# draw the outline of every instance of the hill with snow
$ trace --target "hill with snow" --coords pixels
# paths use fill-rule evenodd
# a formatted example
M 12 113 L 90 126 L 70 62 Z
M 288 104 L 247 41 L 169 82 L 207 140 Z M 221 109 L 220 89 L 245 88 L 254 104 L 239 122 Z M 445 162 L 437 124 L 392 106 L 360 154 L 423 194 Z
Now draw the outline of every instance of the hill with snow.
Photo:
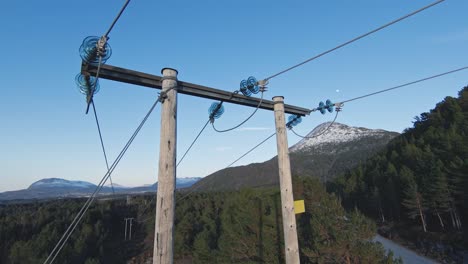
M 347 169 L 352 168 L 365 160 L 373 154 L 384 148 L 388 142 L 400 133 L 392 132 L 379 129 L 370 129 L 359 127 L 352 127 L 344 124 L 336 123 L 323 123 L 315 128 L 301 140 L 290 148 L 290 159 L 293 176 L 303 176 L 318 177 L 324 182 L 332 179 Z M 244 166 L 232 167 L 218 171 L 204 178 L 193 186 L 199 190 L 218 190 L 239 189 L 243 187 L 253 187 L 260 186 L 277 185 L 279 181 L 278 171 L 277 156 L 265 162 L 252 164 Z M 269 144 L 275 144 L 273 141 Z
M 75 181 L 58 178 L 46 178 L 33 183 L 26 189 L 14 191 L 9 191 L 0 193 L 0 201 L 18 200 L 41 199 L 66 198 L 70 198 L 89 197 L 96 189 L 97 185 L 84 181 Z M 126 187 L 115 183 L 113 189 L 109 182 L 100 190 L 99 195 L 109 195 L 115 193 L 120 195 L 127 194 L 135 194 L 151 192 L 156 192 L 157 188 L 157 183 L 138 187 Z M 176 178 L 176 188 L 185 188 L 189 187 L 201 179 L 198 177 L 189 177 L 187 178 Z

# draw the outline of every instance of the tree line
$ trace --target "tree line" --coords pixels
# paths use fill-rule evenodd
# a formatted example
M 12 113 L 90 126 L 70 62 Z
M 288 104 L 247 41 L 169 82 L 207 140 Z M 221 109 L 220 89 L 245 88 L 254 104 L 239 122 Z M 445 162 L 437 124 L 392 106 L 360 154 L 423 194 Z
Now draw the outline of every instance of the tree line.
M 230 192 L 195 193 L 177 203 L 175 225 L 175 263 L 238 263 L 284 263 L 284 247 L 281 214 L 281 202 L 278 188 L 266 188 L 264 189 L 246 189 Z M 327 193 L 319 181 L 309 177 L 294 179 L 295 199 L 305 199 L 306 212 L 297 216 L 301 263 L 401 263 L 391 254 L 387 254 L 381 245 L 371 242 L 375 232 L 375 224 L 357 211 L 345 212 L 336 196 Z M 123 200 L 102 200 L 93 205 L 56 260 L 56 263 L 143 263 L 151 258 L 153 249 L 155 202 L 154 196 L 136 196 L 129 205 Z M 0 207 L 0 263 L 42 263 L 67 227 L 84 201 L 75 199 Z M 135 217 L 132 240 L 124 240 L 124 217 Z
M 457 98 L 447 97 L 429 112 L 423 113 L 415 118 L 413 127 L 405 130 L 403 134 L 392 140 L 386 149 L 371 158 L 364 164 L 346 172 L 328 185 L 328 190 L 337 194 L 342 200 L 345 208 L 358 208 L 366 214 L 378 219 L 383 223 L 390 222 L 400 223 L 403 227 L 417 227 L 420 233 L 428 233 L 449 234 L 453 243 L 461 245 L 464 236 L 464 247 L 468 248 L 467 232 L 468 226 L 468 87 L 464 87 L 458 94 Z

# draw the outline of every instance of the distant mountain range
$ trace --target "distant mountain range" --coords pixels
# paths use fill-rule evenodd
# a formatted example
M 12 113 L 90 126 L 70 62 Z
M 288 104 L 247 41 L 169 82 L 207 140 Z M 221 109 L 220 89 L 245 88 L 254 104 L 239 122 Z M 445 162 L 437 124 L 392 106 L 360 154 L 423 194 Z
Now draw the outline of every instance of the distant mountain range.
M 0 201 L 13 200 L 43 199 L 56 198 L 65 198 L 88 197 L 95 191 L 97 185 L 84 181 L 74 181 L 57 178 L 46 178 L 33 183 L 26 189 L 14 191 L 9 191 L 0 193 Z M 137 187 L 126 187 L 118 184 L 114 184 L 114 191 L 118 194 L 133 194 L 149 192 L 155 192 L 157 189 L 157 182 L 155 184 Z M 176 188 L 184 188 L 189 187 L 201 179 L 198 177 L 192 177 L 188 178 L 176 178 Z M 100 195 L 106 195 L 114 193 L 110 185 L 106 185 L 100 190 Z
M 338 123 L 323 123 L 311 131 L 306 137 L 290 148 L 290 157 L 292 172 L 293 176 L 308 176 L 317 177 L 324 181 L 330 180 L 346 170 L 354 167 L 385 147 L 390 140 L 400 134 L 378 129 L 370 129 L 359 127 L 353 127 Z M 250 164 L 245 166 L 233 167 L 218 171 L 204 178 L 191 187 L 198 190 L 226 190 L 239 189 L 245 187 L 257 187 L 262 186 L 275 185 L 279 183 L 277 156 L 265 162 Z M 269 144 L 275 144 L 273 139 Z
M 390 140 L 400 134 L 383 130 L 376 130 L 359 127 L 352 127 L 338 123 L 324 123 L 312 130 L 306 137 L 290 148 L 290 156 L 292 172 L 294 176 L 306 176 L 317 177 L 324 181 L 330 180 L 346 170 L 354 167 L 385 147 Z M 218 171 L 202 179 L 198 177 L 186 178 L 177 178 L 177 188 L 191 187 L 200 190 L 231 190 L 246 187 L 254 187 L 275 185 L 279 183 L 277 156 L 265 162 L 250 164 L 245 166 L 233 167 Z M 79 197 L 87 197 L 94 192 L 96 185 L 88 182 L 80 181 L 72 181 L 55 178 L 49 178 L 35 182 L 27 189 L 0 193 L 0 201 L 10 200 Z M 137 187 L 125 187 L 114 183 L 114 191 L 119 194 L 133 194 L 149 192 L 155 192 L 157 188 L 156 184 Z M 112 193 L 112 189 L 108 184 L 102 188 L 100 194 L 107 195 Z M 273 139 L 269 144 L 275 144 Z

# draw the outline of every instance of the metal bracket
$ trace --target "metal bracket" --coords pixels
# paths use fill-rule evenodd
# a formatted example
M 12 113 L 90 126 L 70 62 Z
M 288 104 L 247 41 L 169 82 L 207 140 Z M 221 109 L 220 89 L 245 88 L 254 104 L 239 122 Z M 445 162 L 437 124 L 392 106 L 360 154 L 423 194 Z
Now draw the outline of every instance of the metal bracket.
M 343 103 L 339 102 L 341 103 L 336 103 L 334 104 L 336 108 L 335 109 L 336 112 L 338 112 L 342 111 L 342 109 L 344 105 L 344 103 Z

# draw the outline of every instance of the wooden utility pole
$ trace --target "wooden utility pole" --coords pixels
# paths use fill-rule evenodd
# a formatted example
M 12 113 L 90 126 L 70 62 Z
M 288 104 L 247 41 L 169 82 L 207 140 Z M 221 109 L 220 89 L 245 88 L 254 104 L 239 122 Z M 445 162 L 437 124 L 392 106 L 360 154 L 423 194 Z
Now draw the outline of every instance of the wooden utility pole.
M 161 100 L 162 106 L 161 116 L 160 143 L 158 178 L 158 184 L 156 208 L 155 233 L 153 259 L 153 264 L 173 264 L 173 232 L 174 224 L 175 202 L 176 161 L 176 138 L 177 104 L 177 71 L 169 68 L 164 68 L 162 71 L 163 76 L 162 81 L 162 96 Z
M 283 227 L 285 246 L 285 264 L 299 264 L 300 262 L 298 246 L 298 242 L 294 204 L 291 172 L 286 127 L 285 123 L 284 104 L 282 96 L 273 97 L 277 144 L 278 159 L 280 183 L 282 212 Z
M 283 195 L 283 188 L 287 189 L 291 205 L 288 205 L 288 210 L 292 215 L 292 222 L 290 214 L 286 214 L 283 207 L 283 222 L 292 224 L 295 240 L 290 238 L 290 228 L 284 227 L 285 232 L 286 258 L 287 264 L 299 264 L 296 228 L 292 199 L 291 177 L 285 129 L 284 112 L 299 116 L 304 116 L 310 113 L 309 109 L 296 106 L 283 104 L 283 100 L 279 96 L 279 102 L 260 99 L 196 84 L 181 81 L 177 80 L 177 70 L 166 68 L 162 70 L 163 77 L 105 64 L 99 66 L 83 62 L 81 72 L 96 77 L 99 67 L 99 78 L 137 85 L 150 88 L 161 89 L 165 95 L 162 105 L 162 110 L 158 180 L 155 228 L 155 236 L 153 258 L 153 264 L 173 264 L 173 241 L 175 201 L 176 155 L 176 129 L 177 107 L 177 93 L 257 108 L 275 111 L 275 115 L 280 112 L 282 123 L 277 125 L 277 131 L 281 128 L 282 136 L 277 132 L 278 143 L 280 138 L 284 137 L 284 146 L 287 163 L 287 175 L 281 176 L 282 192 L 282 203 L 286 205 Z M 281 171 L 282 165 L 281 160 L 285 158 L 280 152 L 279 142 L 278 147 L 280 166 L 280 175 L 283 175 Z M 289 187 L 283 187 L 282 178 L 289 179 Z M 295 252 L 297 259 L 290 253 Z

